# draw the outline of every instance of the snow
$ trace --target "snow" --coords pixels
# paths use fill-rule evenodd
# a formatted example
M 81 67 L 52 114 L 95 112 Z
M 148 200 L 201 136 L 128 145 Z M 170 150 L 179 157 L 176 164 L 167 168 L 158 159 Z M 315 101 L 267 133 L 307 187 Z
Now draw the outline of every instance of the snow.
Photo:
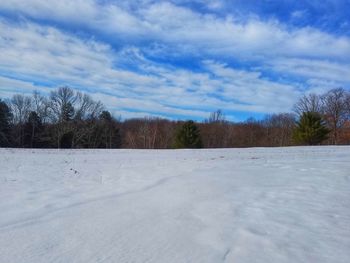
M 85 262 L 279 262 L 350 262 L 350 147 L 292 147 L 286 148 L 221 149 L 207 150 L 28 150 L 0 149 L 0 262 Z

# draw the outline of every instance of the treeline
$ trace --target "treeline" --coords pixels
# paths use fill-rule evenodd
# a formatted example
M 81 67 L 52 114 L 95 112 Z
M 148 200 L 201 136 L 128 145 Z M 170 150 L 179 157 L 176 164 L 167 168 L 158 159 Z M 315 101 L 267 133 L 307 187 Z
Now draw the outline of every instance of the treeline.
M 14 95 L 8 102 L 0 101 L 0 146 L 5 147 L 32 148 L 119 148 L 121 145 L 121 141 L 118 123 L 109 112 L 104 110 L 104 105 L 100 102 L 94 101 L 89 95 L 77 92 L 67 87 L 62 87 L 50 93 L 49 97 L 42 96 L 38 92 L 34 92 L 33 96 Z
M 0 147 L 35 148 L 127 148 L 154 149 L 181 148 L 216 148 L 276 146 L 285 146 L 307 144 L 350 144 L 350 94 L 343 89 L 334 89 L 322 95 L 309 94 L 301 98 L 295 106 L 294 113 L 284 113 L 268 115 L 261 120 L 249 119 L 243 122 L 235 123 L 226 120 L 223 112 L 219 110 L 211 113 L 209 117 L 201 123 L 190 121 L 186 122 L 155 118 L 130 119 L 123 121 L 119 118 L 115 118 L 103 105 L 100 101 L 94 101 L 90 96 L 66 87 L 63 87 L 51 92 L 49 96 L 43 96 L 36 92 L 31 96 L 15 95 L 9 100 L 0 100 Z

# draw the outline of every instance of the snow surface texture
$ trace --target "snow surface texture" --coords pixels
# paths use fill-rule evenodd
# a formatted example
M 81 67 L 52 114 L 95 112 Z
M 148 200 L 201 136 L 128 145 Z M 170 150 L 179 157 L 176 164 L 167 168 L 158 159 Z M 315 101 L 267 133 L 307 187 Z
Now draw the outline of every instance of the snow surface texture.
M 0 150 L 0 262 L 63 262 L 163 262 L 199 262 L 308 262 L 350 262 L 350 147 L 300 147 L 294 148 L 152 151 L 134 150 Z

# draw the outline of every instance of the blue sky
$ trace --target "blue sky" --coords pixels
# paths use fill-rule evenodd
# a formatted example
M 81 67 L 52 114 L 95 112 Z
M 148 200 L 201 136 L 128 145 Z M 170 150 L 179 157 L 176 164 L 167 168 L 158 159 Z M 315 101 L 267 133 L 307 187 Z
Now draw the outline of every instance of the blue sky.
M 0 97 L 7 98 L 16 93 L 30 94 L 34 89 L 46 94 L 55 88 L 66 85 L 86 92 L 96 99 L 102 101 L 111 112 L 124 118 L 154 116 L 178 119 L 191 119 L 201 120 L 217 109 L 222 109 L 229 120 L 242 120 L 250 116 L 259 118 L 265 114 L 290 111 L 296 100 L 304 93 L 322 93 L 332 88 L 341 87 L 350 90 L 350 0 L 259 0 L 215 0 L 211 1 L 197 0 L 192 1 L 180 0 L 164 1 L 142 0 L 127 1 L 91 0 L 25 0 L 9 0 L 0 2 Z

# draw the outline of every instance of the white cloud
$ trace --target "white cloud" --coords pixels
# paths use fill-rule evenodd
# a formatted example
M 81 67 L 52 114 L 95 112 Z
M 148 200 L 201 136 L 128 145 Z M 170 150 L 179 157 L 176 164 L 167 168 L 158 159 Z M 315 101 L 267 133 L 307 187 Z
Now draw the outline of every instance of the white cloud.
M 208 68 L 215 74 L 216 78 L 220 79 L 222 83 L 222 90 L 221 95 L 225 97 L 238 99 L 240 102 L 240 110 L 254 109 L 257 112 L 279 112 L 289 110 L 295 102 L 295 99 L 299 97 L 300 93 L 296 87 L 292 85 L 275 82 L 263 78 L 259 72 L 248 72 L 246 71 L 233 69 L 221 64 L 214 63 L 210 61 L 206 63 Z
M 307 56 L 316 58 L 341 59 L 350 59 L 350 38 L 345 36 L 341 37 L 328 34 L 313 28 L 289 28 L 276 21 L 262 21 L 255 18 L 243 22 L 229 16 L 219 17 L 213 15 L 197 13 L 190 9 L 165 2 L 160 2 L 141 4 L 135 9 L 129 10 L 117 2 L 100 4 L 92 0 L 81 0 L 75 1 L 65 0 L 57 1 L 35 0 L 8 0 L 0 3 L 0 10 L 4 10 L 23 14 L 38 19 L 46 19 L 65 24 L 83 26 L 87 27 L 95 31 L 112 36 L 117 40 L 139 41 L 163 42 L 169 45 L 181 45 L 181 49 L 190 52 L 195 51 L 208 54 L 243 58 L 260 59 L 277 55 L 290 56 Z
M 286 73 L 307 78 L 312 78 L 324 80 L 332 81 L 340 83 L 346 83 L 350 84 L 350 63 L 344 63 L 334 62 L 326 60 L 298 59 L 293 58 L 280 58 L 272 60 L 269 63 L 274 71 L 287 74 Z
M 0 19 L 0 73 L 1 97 L 11 93 L 9 89 L 17 90 L 23 84 L 23 90 L 38 89 L 33 83 L 49 83 L 49 86 L 68 85 L 82 89 L 101 99 L 110 109 L 126 113 L 128 108 L 134 110 L 127 116 L 140 116 L 145 113 L 161 116 L 190 116 L 198 118 L 205 118 L 209 111 L 219 108 L 229 112 L 246 111 L 265 113 L 288 111 L 304 88 L 316 90 L 327 89 L 327 85 L 349 84 L 350 37 L 332 35 L 313 28 L 292 28 L 273 20 L 263 21 L 256 18 L 249 18 L 243 21 L 231 16 L 219 17 L 212 14 L 202 14 L 187 8 L 164 2 L 142 0 L 135 2 L 114 2 L 87 0 L 72 1 L 68 0 L 55 1 L 37 0 L 9 0 L 0 2 L 0 10 L 22 15 L 28 19 L 16 24 Z M 154 56 L 194 57 L 203 64 L 195 71 L 165 64 L 156 63 L 146 57 Z M 50 21 L 57 25 L 69 25 L 71 29 L 70 34 L 57 27 L 36 24 L 36 19 Z M 228 66 L 231 60 L 247 64 L 245 70 Z M 267 78 L 266 71 L 279 74 L 280 78 Z M 87 38 L 75 33 L 75 29 L 80 29 L 88 33 Z M 297 82 L 287 81 L 290 76 L 305 79 Z M 219 8 L 223 1 L 215 1 L 211 9 Z M 98 35 L 110 43 L 98 41 Z M 118 50 L 113 49 L 114 43 L 118 43 Z M 43 84 L 38 88 L 45 89 Z
M 35 85 L 27 81 L 23 81 L 6 77 L 4 77 L 0 76 L 0 90 L 1 94 L 5 97 L 9 97 L 16 93 L 21 93 L 25 94 L 32 93 L 33 89 L 43 93 L 47 93 L 48 92 L 48 88 L 40 85 Z
M 0 26 L 0 35 L 1 39 L 0 50 L 2 57 L 0 64 L 0 72 L 9 72 L 16 77 L 20 77 L 24 80 L 16 83 L 16 87 L 27 82 L 23 87 L 38 89 L 31 82 L 45 83 L 49 81 L 57 85 L 68 85 L 85 89 L 97 98 L 101 99 L 108 107 L 117 110 L 131 109 L 140 112 L 158 113 L 162 115 L 190 116 L 198 118 L 203 118 L 207 116 L 209 111 L 219 108 L 229 111 L 237 110 L 242 111 L 267 112 L 288 110 L 296 95 L 291 86 L 279 84 L 263 79 L 258 72 L 250 72 L 233 69 L 215 62 L 205 62 L 202 72 L 194 72 L 187 70 L 174 68 L 170 66 L 157 64 L 144 58 L 137 50 L 132 48 L 128 51 L 117 53 L 107 45 L 91 40 L 83 40 L 71 35 L 65 34 L 58 29 L 27 23 L 15 26 L 1 21 Z M 136 71 L 121 69 L 117 67 L 120 56 L 127 60 L 126 55 L 132 56 L 130 63 L 137 67 Z M 6 91 L 10 86 L 6 84 Z
M 291 18 L 295 20 L 298 20 L 303 18 L 303 17 L 307 15 L 307 11 L 305 10 L 296 10 L 297 11 L 293 11 L 291 14 Z

